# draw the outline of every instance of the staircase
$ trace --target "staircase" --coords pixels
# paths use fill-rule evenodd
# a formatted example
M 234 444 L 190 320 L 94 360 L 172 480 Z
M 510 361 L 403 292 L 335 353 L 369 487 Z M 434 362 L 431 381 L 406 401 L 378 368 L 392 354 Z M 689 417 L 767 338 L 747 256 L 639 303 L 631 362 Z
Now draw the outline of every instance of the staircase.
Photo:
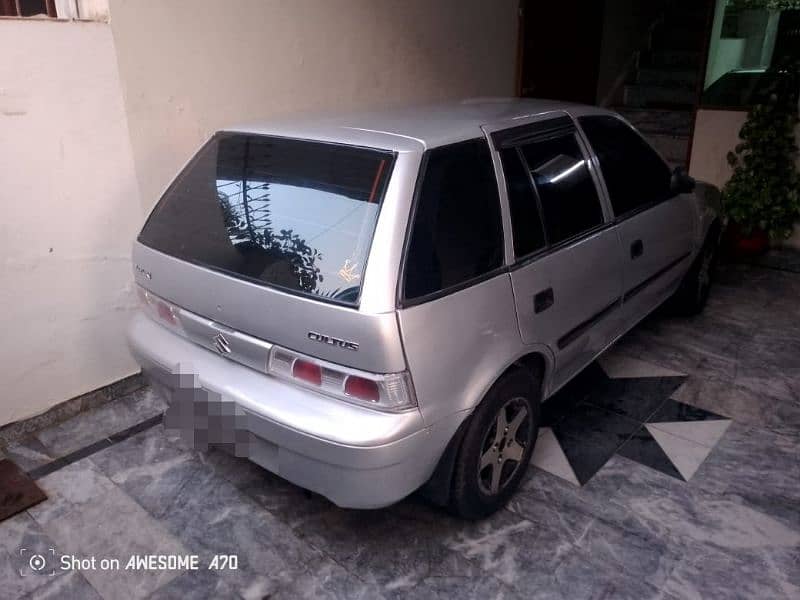
M 614 108 L 642 132 L 671 164 L 685 166 L 688 158 L 688 150 L 699 81 L 701 75 L 706 33 L 707 3 L 696 0 L 675 0 L 669 4 L 662 17 L 651 29 L 648 46 L 640 52 L 635 68 L 624 88 L 623 105 Z

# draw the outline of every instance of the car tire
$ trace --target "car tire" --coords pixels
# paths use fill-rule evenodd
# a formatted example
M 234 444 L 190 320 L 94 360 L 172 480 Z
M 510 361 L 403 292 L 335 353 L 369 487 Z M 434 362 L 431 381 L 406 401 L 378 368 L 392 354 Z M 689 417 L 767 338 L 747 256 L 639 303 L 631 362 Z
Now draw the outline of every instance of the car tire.
M 541 377 L 521 368 L 516 368 L 501 377 L 492 387 L 472 415 L 455 461 L 450 506 L 451 512 L 465 519 L 478 519 L 488 516 L 504 506 L 519 485 L 526 472 L 538 434 L 540 414 L 540 401 Z
M 685 316 L 692 316 L 700 313 L 706 305 L 710 291 L 714 269 L 716 265 L 718 245 L 717 235 L 712 230 L 672 299 L 672 305 L 675 313 Z

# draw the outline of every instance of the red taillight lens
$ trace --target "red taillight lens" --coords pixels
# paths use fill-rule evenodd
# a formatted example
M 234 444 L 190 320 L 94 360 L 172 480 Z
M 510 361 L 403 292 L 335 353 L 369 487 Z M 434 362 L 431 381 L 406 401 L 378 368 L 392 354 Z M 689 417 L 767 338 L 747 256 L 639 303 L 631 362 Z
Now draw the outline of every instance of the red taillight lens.
M 322 381 L 322 372 L 320 366 L 304 360 L 296 359 L 292 367 L 292 375 L 296 378 L 317 386 L 320 386 Z
M 355 369 L 305 356 L 278 346 L 272 346 L 267 366 L 267 373 L 306 387 L 312 387 L 319 392 L 355 404 L 382 411 L 399 412 L 415 408 L 417 404 L 412 383 L 408 372 L 378 374 L 365 372 L 362 374 Z
M 157 300 L 157 308 L 158 316 L 163 320 L 172 325 L 178 324 L 173 312 L 171 308 L 163 302 Z
M 378 402 L 380 395 L 379 388 L 376 382 L 371 380 L 352 375 L 347 377 L 345 384 L 345 394 L 363 400 L 374 402 Z

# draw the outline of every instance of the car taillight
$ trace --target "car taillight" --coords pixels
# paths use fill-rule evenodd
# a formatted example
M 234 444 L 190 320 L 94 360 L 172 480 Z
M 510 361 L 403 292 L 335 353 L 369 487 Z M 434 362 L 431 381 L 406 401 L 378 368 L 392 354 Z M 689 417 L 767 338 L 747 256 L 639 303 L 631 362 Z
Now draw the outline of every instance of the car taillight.
M 183 330 L 178 316 L 180 311 L 180 308 L 160 298 L 151 292 L 137 285 L 137 292 L 142 308 L 147 315 L 154 320 L 168 326 L 173 329 Z
M 362 377 L 350 375 L 346 378 L 344 390 L 346 395 L 362 400 L 370 402 L 379 402 L 380 392 L 377 383 L 371 380 Z
M 164 321 L 172 325 L 177 325 L 177 319 L 174 313 L 172 308 L 163 301 L 157 300 L 156 303 L 157 313 L 160 318 Z
M 268 373 L 348 402 L 380 410 L 395 412 L 403 411 L 416 407 L 417 403 L 410 377 L 407 372 L 384 374 L 375 374 L 361 371 L 312 358 L 277 346 L 272 347 L 267 367 Z
M 293 364 L 292 369 L 292 373 L 293 377 L 304 381 L 313 385 L 320 386 L 322 382 L 322 371 L 320 366 L 305 360 L 296 359 Z

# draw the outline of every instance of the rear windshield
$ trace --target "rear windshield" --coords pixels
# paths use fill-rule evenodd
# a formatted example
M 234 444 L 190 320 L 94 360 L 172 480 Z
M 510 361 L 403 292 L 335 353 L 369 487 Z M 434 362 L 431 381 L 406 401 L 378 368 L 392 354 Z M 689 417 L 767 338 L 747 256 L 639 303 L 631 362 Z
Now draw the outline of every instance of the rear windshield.
M 226 133 L 216 135 L 198 154 L 168 190 L 154 210 L 139 237 L 140 242 L 164 253 L 258 283 L 347 304 L 358 304 L 363 274 L 381 203 L 394 161 L 394 154 L 384 151 L 334 144 L 255 135 Z

